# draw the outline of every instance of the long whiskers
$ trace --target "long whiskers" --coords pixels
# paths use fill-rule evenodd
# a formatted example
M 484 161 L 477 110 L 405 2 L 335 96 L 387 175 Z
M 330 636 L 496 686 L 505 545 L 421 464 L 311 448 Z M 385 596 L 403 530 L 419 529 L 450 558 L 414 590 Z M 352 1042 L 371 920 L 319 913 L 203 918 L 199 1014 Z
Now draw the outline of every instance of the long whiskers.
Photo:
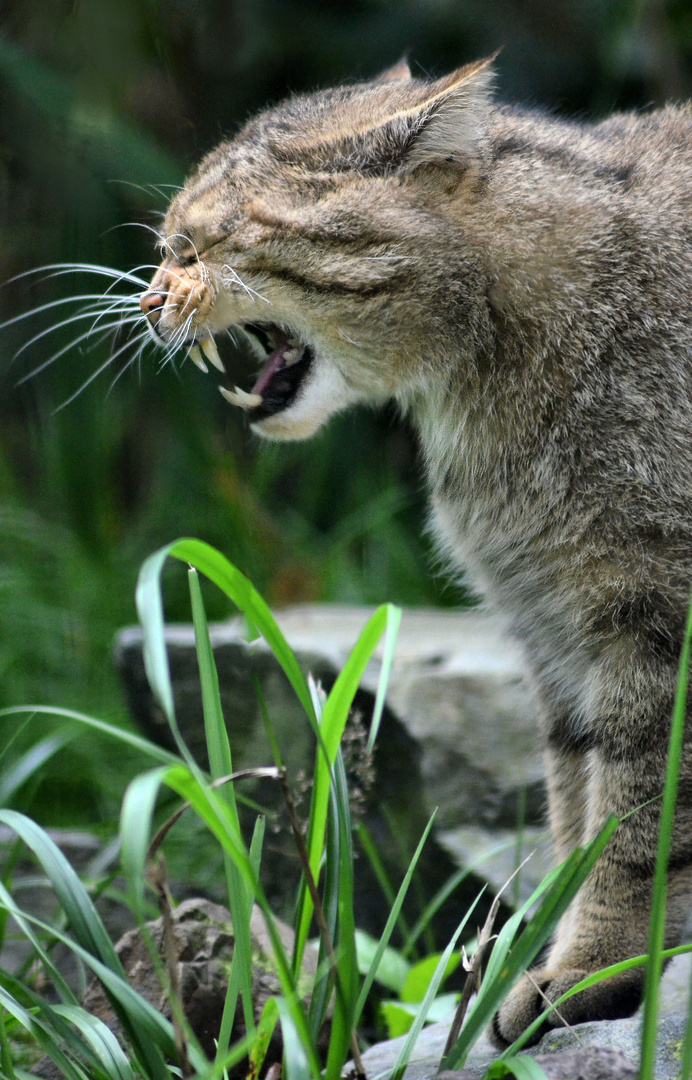
M 154 336 L 140 304 L 140 294 L 148 288 L 148 280 L 141 275 L 156 269 L 155 264 L 143 264 L 129 271 L 122 271 L 98 264 L 72 262 L 52 264 L 22 273 L 12 280 L 26 279 L 40 275 L 42 282 L 67 275 L 95 275 L 109 280 L 103 292 L 80 292 L 45 302 L 0 323 L 0 330 L 18 324 L 32 317 L 65 312 L 65 317 L 61 317 L 40 329 L 21 344 L 14 355 L 14 361 L 33 346 L 54 334 L 71 327 L 78 328 L 88 325 L 17 381 L 18 386 L 37 376 L 71 350 L 94 350 L 108 339 L 112 339 L 110 355 L 59 407 L 57 411 L 67 406 L 95 379 L 127 351 L 133 352 L 110 387 L 130 365 L 140 359 L 143 352 Z M 170 357 L 180 343 L 176 334 L 175 346 L 167 346 L 166 357 Z M 125 334 L 125 340 L 115 349 L 116 337 Z M 65 307 L 74 309 L 67 315 Z M 130 288 L 123 293 L 123 286 Z
M 258 299 L 271 305 L 271 301 L 249 286 L 245 283 L 234 269 L 228 264 L 223 264 L 222 270 L 227 276 L 222 279 L 222 285 L 227 286 L 234 284 L 239 286 L 245 291 L 247 295 L 253 299 Z
M 73 402 L 90 384 L 93 381 L 115 361 L 127 348 L 131 347 L 132 342 L 128 341 L 114 353 L 109 356 L 107 360 L 94 371 L 87 378 L 73 394 L 64 401 L 54 410 L 54 414 L 56 414 Z M 141 346 L 137 354 L 124 366 L 123 371 L 127 369 L 135 358 L 141 354 L 143 346 Z M 114 384 L 116 380 L 111 384 L 111 389 Z

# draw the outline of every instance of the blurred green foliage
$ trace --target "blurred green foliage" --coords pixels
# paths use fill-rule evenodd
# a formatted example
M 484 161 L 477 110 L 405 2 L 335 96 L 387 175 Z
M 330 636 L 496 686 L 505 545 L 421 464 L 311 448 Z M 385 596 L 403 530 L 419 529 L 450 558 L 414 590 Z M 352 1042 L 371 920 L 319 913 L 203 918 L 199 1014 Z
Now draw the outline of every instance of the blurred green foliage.
M 692 4 L 685 0 L 269 0 L 5 0 L 0 3 L 0 282 L 0 322 L 38 305 L 94 286 L 85 277 L 9 280 L 42 264 L 64 261 L 92 262 L 129 270 L 157 261 L 148 230 L 165 207 L 168 194 L 200 155 L 262 105 L 292 92 L 375 73 L 408 52 L 414 72 L 437 74 L 503 47 L 497 63 L 499 96 L 584 117 L 688 95 L 692 81 Z M 149 551 L 179 535 L 193 534 L 219 547 L 250 576 L 272 604 L 318 599 L 360 602 L 458 603 L 464 594 L 442 582 L 425 531 L 425 505 L 413 438 L 392 411 L 344 416 L 310 444 L 259 447 L 211 383 L 189 366 L 158 371 L 150 357 L 114 381 L 119 369 L 103 373 L 63 409 L 58 408 L 109 358 L 107 342 L 89 352 L 74 348 L 32 378 L 20 381 L 75 336 L 69 327 L 42 338 L 13 361 L 14 355 L 48 320 L 14 322 L 0 333 L 0 705 L 34 701 L 68 705 L 127 722 L 110 661 L 113 632 L 135 618 L 133 596 L 137 568 Z M 108 789 L 102 761 L 81 791 L 87 817 Z M 181 575 L 170 580 L 167 611 L 172 619 L 188 619 L 185 581 Z M 86 767 L 76 740 L 60 756 L 65 777 Z M 72 806 L 75 794 L 53 777 L 49 799 L 58 818 L 62 799 Z M 226 615 L 225 603 L 209 592 L 209 617 Z M 228 344 L 227 364 L 243 365 Z

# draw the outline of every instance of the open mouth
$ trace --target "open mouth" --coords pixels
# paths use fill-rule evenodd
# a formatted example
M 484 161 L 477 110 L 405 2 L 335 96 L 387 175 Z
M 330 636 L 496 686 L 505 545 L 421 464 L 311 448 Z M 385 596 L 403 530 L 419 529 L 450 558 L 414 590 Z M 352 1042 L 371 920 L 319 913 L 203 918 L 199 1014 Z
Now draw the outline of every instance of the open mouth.
M 249 392 L 236 386 L 232 391 L 220 385 L 221 394 L 230 402 L 246 411 L 253 421 L 265 419 L 287 408 L 295 398 L 301 383 L 308 371 L 313 358 L 313 351 L 288 330 L 272 323 L 245 323 L 243 328 L 259 345 L 265 356 L 265 360 Z M 209 337 L 194 344 L 189 353 L 194 362 L 206 370 L 202 354 L 216 367 L 223 370 L 213 339 Z

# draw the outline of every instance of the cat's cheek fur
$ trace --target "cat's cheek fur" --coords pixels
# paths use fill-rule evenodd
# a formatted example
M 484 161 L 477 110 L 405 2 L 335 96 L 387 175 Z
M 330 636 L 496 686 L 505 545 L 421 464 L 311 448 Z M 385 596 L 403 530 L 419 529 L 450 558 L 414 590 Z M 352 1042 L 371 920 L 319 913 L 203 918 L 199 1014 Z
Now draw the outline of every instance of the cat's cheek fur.
M 315 434 L 327 421 L 330 417 L 363 399 L 363 395 L 349 385 L 333 363 L 323 359 L 313 365 L 309 374 L 304 380 L 294 401 L 285 409 L 251 425 L 254 432 L 270 439 L 284 441 L 305 439 Z

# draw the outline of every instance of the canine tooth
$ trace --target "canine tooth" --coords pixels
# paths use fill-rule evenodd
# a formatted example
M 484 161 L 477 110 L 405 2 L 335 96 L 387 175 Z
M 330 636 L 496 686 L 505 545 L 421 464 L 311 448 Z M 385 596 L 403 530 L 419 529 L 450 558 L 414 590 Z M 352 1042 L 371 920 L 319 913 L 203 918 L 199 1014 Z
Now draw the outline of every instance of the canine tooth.
M 199 346 L 195 344 L 189 350 L 188 355 L 198 368 L 205 373 L 208 373 L 208 369 L 202 358 Z
M 232 392 L 223 386 L 219 386 L 219 390 L 226 400 L 235 405 L 245 410 L 256 407 L 262 403 L 263 399 L 261 395 L 247 392 L 236 386 Z
M 303 348 L 299 346 L 297 347 L 293 347 L 287 350 L 283 354 L 283 359 L 286 365 L 289 366 L 296 363 L 301 359 L 303 352 Z
M 293 348 L 300 348 L 300 340 L 296 337 L 292 337 L 287 339 L 287 343 Z
M 207 359 L 220 372 L 225 373 L 225 368 L 222 362 L 213 338 L 210 336 L 199 342 L 199 346 Z

